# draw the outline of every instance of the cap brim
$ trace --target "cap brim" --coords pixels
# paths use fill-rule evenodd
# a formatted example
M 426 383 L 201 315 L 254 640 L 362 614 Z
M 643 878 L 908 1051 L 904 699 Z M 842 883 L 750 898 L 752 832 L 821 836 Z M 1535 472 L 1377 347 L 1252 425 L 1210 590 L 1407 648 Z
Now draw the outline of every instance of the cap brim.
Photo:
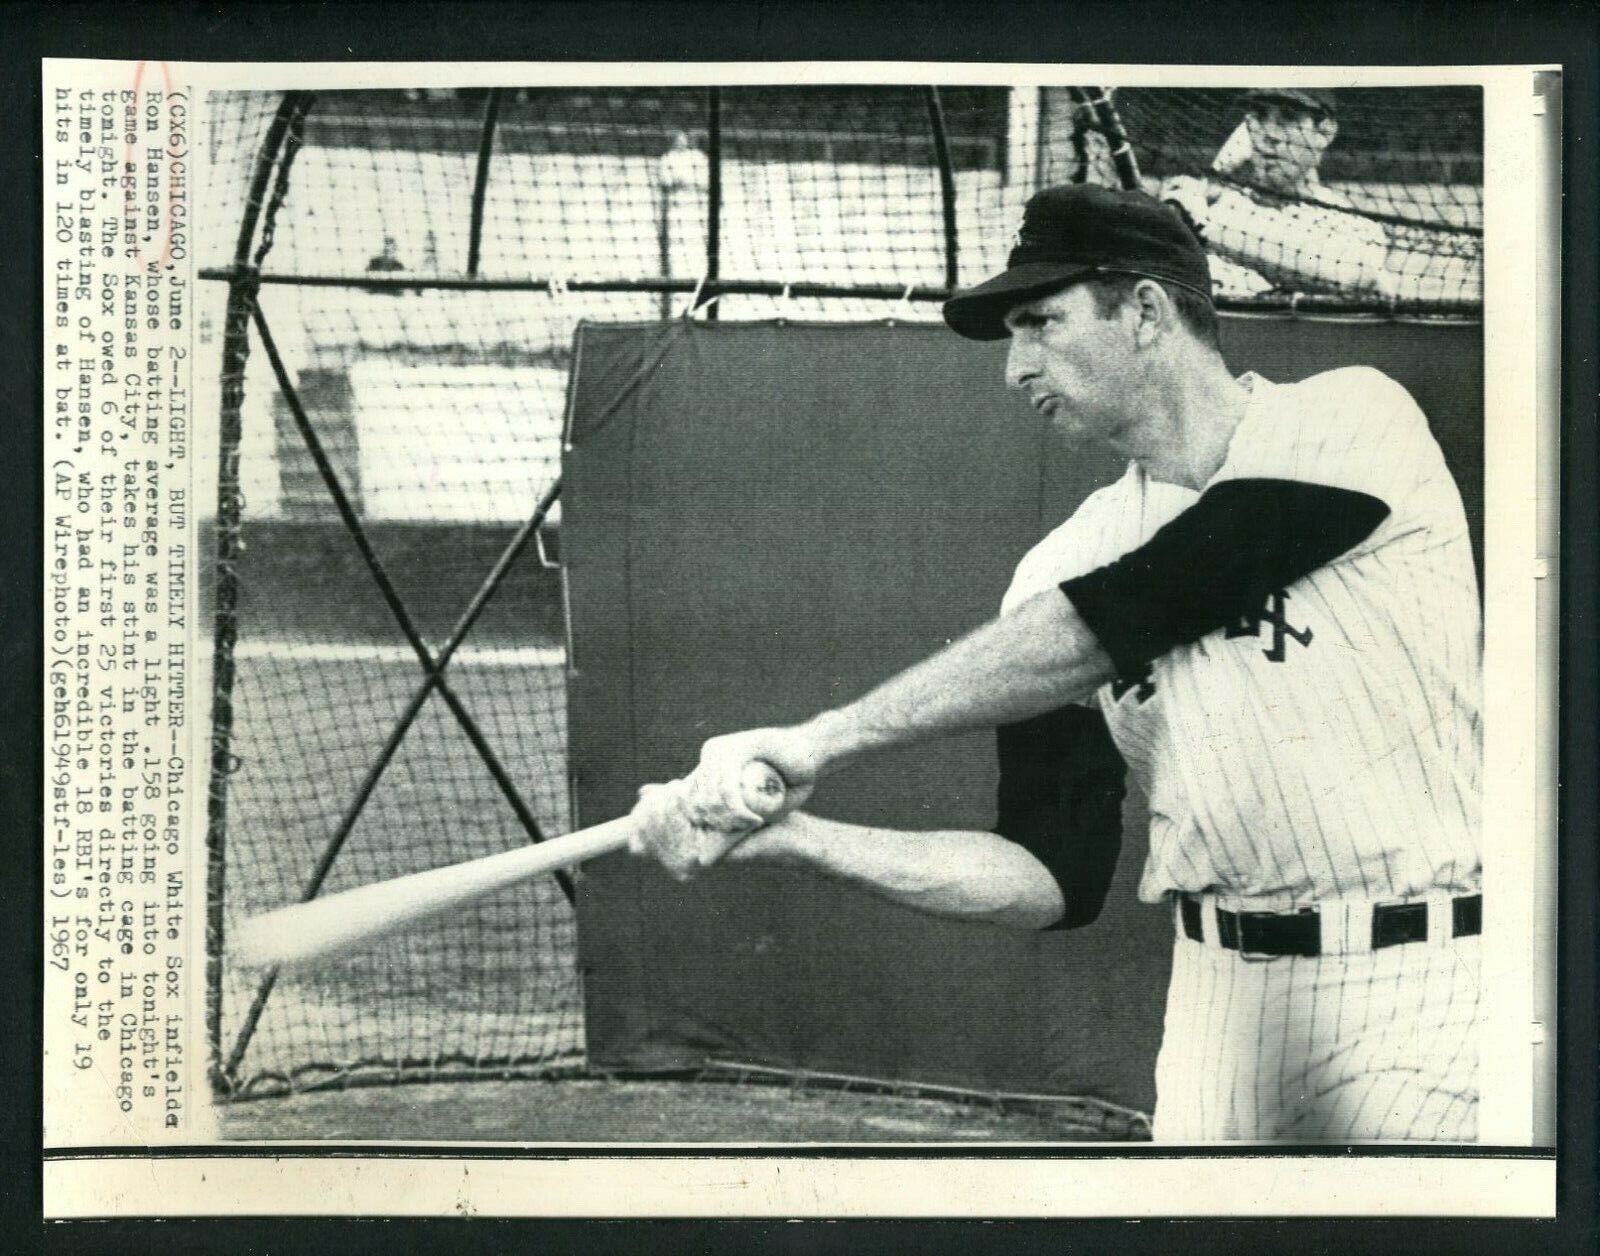
M 1294 89 L 1253 89 L 1244 93 L 1243 98 L 1246 103 L 1286 103 L 1305 111 L 1321 113 L 1330 117 L 1334 115 L 1335 107 L 1332 98 L 1309 91 Z
M 1065 262 L 1031 262 L 1015 266 L 977 286 L 959 292 L 946 301 L 942 309 L 946 324 L 958 334 L 971 340 L 988 341 L 1006 338 L 1009 333 L 1004 321 L 1006 314 L 1016 305 L 1045 295 L 1096 269 L 1093 265 Z

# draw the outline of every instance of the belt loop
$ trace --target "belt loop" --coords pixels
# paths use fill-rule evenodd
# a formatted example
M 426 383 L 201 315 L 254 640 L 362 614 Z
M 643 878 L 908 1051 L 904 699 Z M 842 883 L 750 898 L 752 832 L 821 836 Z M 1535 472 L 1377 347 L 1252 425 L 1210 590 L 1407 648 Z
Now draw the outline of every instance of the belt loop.
M 1428 942 L 1429 946 L 1441 946 L 1449 943 L 1454 938 L 1454 919 L 1453 896 L 1449 894 L 1434 894 L 1427 896 Z
M 1342 954 L 1355 948 L 1351 946 L 1350 918 L 1352 905 L 1346 901 L 1338 900 L 1319 905 L 1320 942 L 1319 949 L 1322 955 Z
M 1346 915 L 1346 953 L 1368 953 L 1373 949 L 1374 933 L 1373 918 L 1374 904 L 1369 900 L 1347 900 L 1344 904 Z
M 1217 915 L 1217 901 L 1215 896 L 1211 894 L 1197 895 L 1201 910 L 1201 925 L 1203 941 L 1208 947 L 1221 948 Z

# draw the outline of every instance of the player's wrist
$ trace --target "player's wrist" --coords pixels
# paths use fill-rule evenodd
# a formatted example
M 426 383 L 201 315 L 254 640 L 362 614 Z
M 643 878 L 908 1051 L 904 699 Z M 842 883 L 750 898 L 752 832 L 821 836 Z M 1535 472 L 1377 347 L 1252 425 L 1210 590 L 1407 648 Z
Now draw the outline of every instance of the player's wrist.
M 761 862 L 803 866 L 809 862 L 808 856 L 814 835 L 812 817 L 803 812 L 786 813 L 782 818 L 751 833 L 729 849 L 725 857 L 728 862 Z
M 873 747 L 864 724 L 852 706 L 824 711 L 798 726 L 795 730 L 804 748 L 805 755 L 815 767 L 817 777 L 831 773 Z

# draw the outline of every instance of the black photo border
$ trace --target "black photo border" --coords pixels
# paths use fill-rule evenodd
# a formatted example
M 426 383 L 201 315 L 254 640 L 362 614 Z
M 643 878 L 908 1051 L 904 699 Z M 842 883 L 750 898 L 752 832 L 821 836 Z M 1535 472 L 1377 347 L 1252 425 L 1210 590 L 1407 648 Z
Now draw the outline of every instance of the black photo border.
M 1596 1242 L 1596 929 L 1596 763 L 1596 552 L 1597 284 L 1597 37 L 1592 6 L 1582 3 L 1240 3 L 961 3 L 914 0 L 893 4 L 705 0 L 508 4 L 458 3 L 13 4 L 0 11 L 1 46 L 15 103 L 0 187 L 13 247 L 0 275 L 0 320 L 10 361 L 3 379 L 10 430 L 3 581 L 9 618 L 3 652 L 9 744 L 0 759 L 7 934 L 13 1021 L 2 1036 L 8 1096 L 0 1111 L 6 1158 L 0 1181 L 0 1246 L 8 1251 L 181 1252 L 610 1251 L 968 1251 L 976 1245 L 1019 1251 L 1283 1250 L 1289 1245 L 1417 1251 L 1593 1250 Z M 40 59 L 47 57 L 121 58 L 130 54 L 177 61 L 511 60 L 618 61 L 908 60 L 958 62 L 1058 61 L 1171 64 L 1460 65 L 1552 63 L 1563 65 L 1563 247 L 1561 656 L 1558 1217 L 1555 1222 L 1353 1221 L 637 1223 L 229 1219 L 45 1224 L 40 1221 L 40 1078 L 41 940 L 37 922 L 41 819 L 41 543 L 40 212 Z

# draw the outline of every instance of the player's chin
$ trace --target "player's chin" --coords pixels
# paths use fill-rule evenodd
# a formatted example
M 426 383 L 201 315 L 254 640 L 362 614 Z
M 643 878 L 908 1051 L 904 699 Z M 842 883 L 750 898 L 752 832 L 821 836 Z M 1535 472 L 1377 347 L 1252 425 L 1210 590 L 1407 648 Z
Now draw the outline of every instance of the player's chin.
M 1260 181 L 1267 191 L 1289 196 L 1295 193 L 1305 172 L 1300 167 L 1279 162 L 1273 162 L 1264 167 L 1260 175 Z
M 1058 403 L 1053 411 L 1048 414 L 1048 420 L 1051 432 L 1064 442 L 1075 445 L 1090 443 L 1095 439 L 1096 432 L 1092 424 Z

